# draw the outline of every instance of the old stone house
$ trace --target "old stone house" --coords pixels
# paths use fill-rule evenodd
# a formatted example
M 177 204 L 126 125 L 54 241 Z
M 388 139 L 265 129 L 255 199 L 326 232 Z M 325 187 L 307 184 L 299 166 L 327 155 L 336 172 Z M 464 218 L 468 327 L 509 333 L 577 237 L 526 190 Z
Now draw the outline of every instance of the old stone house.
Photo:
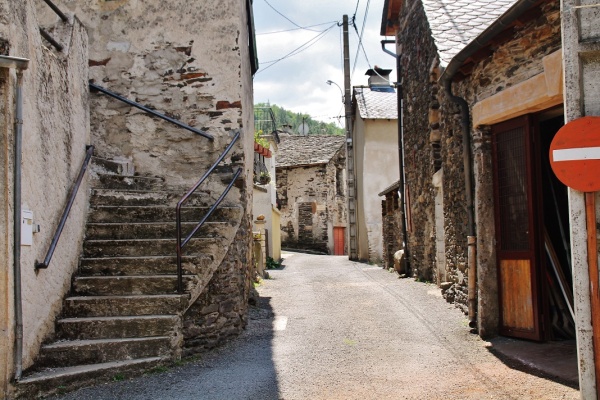
M 369 78 L 369 85 L 365 87 L 353 87 L 353 145 L 356 181 L 357 243 L 358 259 L 381 265 L 383 257 L 382 219 L 381 202 L 378 193 L 392 182 L 397 180 L 399 175 L 398 162 L 397 96 L 395 90 L 390 86 L 389 75 L 391 70 L 376 68 L 366 71 Z
M 0 53 L 6 57 L 0 59 L 1 159 L 3 203 L 0 218 L 7 233 L 1 247 L 0 291 L 6 300 L 0 314 L 2 337 L 0 348 L 0 397 L 30 397 L 122 374 L 138 372 L 217 345 L 240 332 L 246 324 L 247 300 L 251 285 L 253 130 L 252 76 L 256 69 L 251 1 L 170 2 L 117 0 L 108 2 L 56 1 L 56 10 L 37 0 L 0 0 Z M 177 262 L 177 226 L 181 226 L 181 268 Z M 59 222 L 70 197 L 73 203 L 64 224 Z M 186 192 L 202 181 L 197 191 L 181 203 Z M 69 196 L 81 171 L 80 190 Z M 63 231 L 57 243 L 55 239 L 58 225 Z M 200 220 L 206 223 L 192 234 Z M 96 85 L 91 93 L 87 81 Z
M 470 320 L 481 336 L 504 335 L 539 340 L 573 337 L 572 292 L 566 188 L 556 180 L 549 169 L 548 150 L 551 139 L 564 122 L 560 7 L 559 1 L 449 1 L 427 0 L 401 1 L 385 1 L 381 34 L 395 36 L 400 68 L 399 77 L 403 93 L 402 119 L 406 187 L 400 189 L 406 196 L 409 261 L 413 276 L 439 283 L 447 300 L 469 312 Z
M 341 255 L 346 254 L 345 232 L 347 216 L 346 207 L 345 168 L 345 137 L 341 136 L 311 135 L 307 136 L 282 134 L 277 156 L 276 174 L 277 198 L 281 213 L 281 239 L 283 248 L 313 251 L 319 253 Z
M 263 136 L 264 140 L 268 140 L 269 146 L 267 149 L 255 142 L 254 159 L 253 215 L 254 222 L 253 227 L 255 246 L 255 264 L 260 264 L 260 268 L 259 275 L 261 276 L 268 256 L 275 261 L 281 260 L 280 217 L 280 212 L 277 207 L 276 198 L 276 174 L 275 169 L 278 146 L 280 140 L 277 132 L 273 129 L 272 134 Z M 260 259 L 257 259 L 256 248 L 257 244 L 257 240 L 260 241 L 261 252 Z M 255 237 L 260 234 L 260 238 Z

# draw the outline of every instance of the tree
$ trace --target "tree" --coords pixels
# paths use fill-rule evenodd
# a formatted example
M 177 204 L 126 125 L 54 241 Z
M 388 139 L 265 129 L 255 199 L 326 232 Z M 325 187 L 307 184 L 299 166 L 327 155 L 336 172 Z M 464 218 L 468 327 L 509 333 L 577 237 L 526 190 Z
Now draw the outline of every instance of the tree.
M 298 127 L 300 127 L 303 122 L 309 125 L 309 135 L 345 135 L 344 129 L 338 127 L 333 123 L 327 123 L 314 120 L 307 114 L 292 112 L 276 105 L 271 105 L 267 103 L 259 103 L 254 105 L 256 108 L 267 107 L 271 108 L 275 116 L 277 128 L 279 129 L 286 124 L 291 126 L 293 133 L 298 134 Z

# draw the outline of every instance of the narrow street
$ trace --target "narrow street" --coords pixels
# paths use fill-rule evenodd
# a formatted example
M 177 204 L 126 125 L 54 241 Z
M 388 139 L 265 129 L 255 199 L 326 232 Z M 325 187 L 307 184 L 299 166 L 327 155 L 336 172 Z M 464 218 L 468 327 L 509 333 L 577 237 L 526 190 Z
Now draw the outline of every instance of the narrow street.
M 68 394 L 56 399 L 140 399 L 258 399 L 514 399 L 579 399 L 579 393 L 576 389 L 509 367 L 488 350 L 485 341 L 470 333 L 464 315 L 442 299 L 437 286 L 404 279 L 379 267 L 348 261 L 347 257 L 319 256 L 287 252 L 282 269 L 269 271 L 270 279 L 265 279 L 258 289 L 261 296 L 260 307 L 251 311 L 248 329 L 241 337 L 222 348 L 167 370 L 146 375 L 135 380 L 116 382 Z

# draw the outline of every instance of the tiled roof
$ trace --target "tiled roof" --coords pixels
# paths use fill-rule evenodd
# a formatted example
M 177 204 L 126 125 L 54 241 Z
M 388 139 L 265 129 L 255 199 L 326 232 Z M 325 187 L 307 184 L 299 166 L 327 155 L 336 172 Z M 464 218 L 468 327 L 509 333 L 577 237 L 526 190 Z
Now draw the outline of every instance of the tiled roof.
M 445 67 L 453 57 L 510 8 L 517 0 L 422 0 L 425 11 L 440 58 L 441 65 Z
M 335 154 L 345 143 L 345 136 L 319 135 L 310 135 L 306 136 L 281 134 L 280 139 L 281 139 L 276 156 L 276 167 L 285 167 L 322 164 L 328 163 Z
M 363 87 L 355 87 L 354 92 L 360 117 L 364 119 L 397 119 L 398 114 L 397 101 L 397 94 L 394 92 L 386 92 L 374 91 L 369 88 Z

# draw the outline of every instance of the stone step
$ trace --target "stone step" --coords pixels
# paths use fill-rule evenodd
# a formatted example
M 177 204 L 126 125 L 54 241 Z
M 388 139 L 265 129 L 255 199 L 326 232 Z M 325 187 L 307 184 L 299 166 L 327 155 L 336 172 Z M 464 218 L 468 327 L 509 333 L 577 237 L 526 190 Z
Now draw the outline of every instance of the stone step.
M 97 178 L 99 186 L 106 189 L 117 189 L 140 190 L 161 190 L 165 188 L 164 179 L 159 177 L 137 176 L 126 175 L 106 174 L 99 173 Z
M 43 345 L 36 363 L 36 368 L 57 368 L 98 363 L 102 363 L 133 359 L 137 359 L 153 357 L 169 357 L 172 353 L 172 338 L 168 336 L 159 336 L 155 337 L 133 338 L 64 341 Z
M 88 223 L 119 223 L 142 222 L 174 222 L 176 213 L 175 207 L 157 206 L 134 207 L 120 206 L 98 206 L 90 208 L 88 219 Z M 240 207 L 219 207 L 211 216 L 207 221 L 224 221 L 239 220 L 241 212 Z M 209 211 L 209 207 L 182 207 L 181 214 L 182 221 L 191 222 L 199 222 Z
M 111 160 L 98 157 L 92 157 L 91 169 L 97 174 L 129 175 L 133 173 L 133 166 L 131 160 Z
M 100 317 L 76 318 L 68 318 L 57 320 L 57 330 L 56 335 L 58 340 L 84 340 L 97 339 L 120 338 L 148 337 L 153 336 L 169 336 L 180 328 L 180 318 L 176 315 L 150 315 L 146 316 L 122 316 Z
M 118 296 L 73 296 L 66 298 L 63 310 L 63 316 L 66 318 L 76 318 L 119 316 L 165 315 L 172 315 L 181 313 L 185 308 L 189 300 L 189 294 L 163 294 L 159 295 L 140 295 Z
M 175 249 L 172 249 L 172 255 L 167 256 L 143 257 L 113 257 L 91 258 L 81 258 L 78 276 L 104 276 L 127 275 L 149 275 L 172 274 L 176 273 L 177 269 L 176 264 Z M 195 256 L 187 256 L 182 257 L 184 273 L 195 273 L 199 270 L 209 267 L 213 259 L 212 255 L 199 254 Z
M 172 294 L 177 293 L 177 275 L 158 275 L 156 276 L 147 275 L 143 276 L 100 276 L 78 277 L 74 279 L 72 288 L 73 294 L 81 296 L 108 296 L 139 295 Z M 196 283 L 197 279 L 195 275 L 185 275 L 183 278 L 184 289 Z
M 84 242 L 83 255 L 86 258 L 113 257 L 131 257 L 172 255 L 176 253 L 176 239 L 132 239 L 128 240 L 87 240 Z M 186 254 L 211 254 L 211 250 L 215 249 L 215 244 L 221 242 L 217 239 L 209 238 L 194 238 L 189 241 L 185 247 Z
M 129 190 L 107 189 L 96 188 L 92 190 L 92 194 L 90 200 L 90 205 L 95 206 L 165 206 L 174 208 L 187 191 L 170 191 L 166 190 L 158 191 L 141 191 Z M 209 206 L 213 203 L 208 201 L 211 191 L 198 189 L 195 193 L 191 195 L 184 205 L 188 207 L 198 207 Z
M 28 399 L 35 399 L 44 397 L 64 391 L 69 391 L 94 384 L 110 381 L 116 377 L 127 378 L 140 375 L 142 371 L 151 369 L 169 361 L 161 357 L 152 357 L 148 358 L 138 359 L 111 362 L 50 369 L 34 373 L 23 377 L 17 385 L 17 398 Z
M 172 238 L 176 238 L 176 226 L 174 221 L 172 222 L 142 223 L 129 223 L 125 224 L 119 223 L 93 223 L 87 224 L 86 235 L 86 239 L 149 239 Z M 195 235 L 195 237 L 223 237 L 223 230 L 227 229 L 233 224 L 225 222 L 206 222 Z M 186 222 L 182 224 L 182 235 L 185 236 L 195 228 L 197 223 Z

